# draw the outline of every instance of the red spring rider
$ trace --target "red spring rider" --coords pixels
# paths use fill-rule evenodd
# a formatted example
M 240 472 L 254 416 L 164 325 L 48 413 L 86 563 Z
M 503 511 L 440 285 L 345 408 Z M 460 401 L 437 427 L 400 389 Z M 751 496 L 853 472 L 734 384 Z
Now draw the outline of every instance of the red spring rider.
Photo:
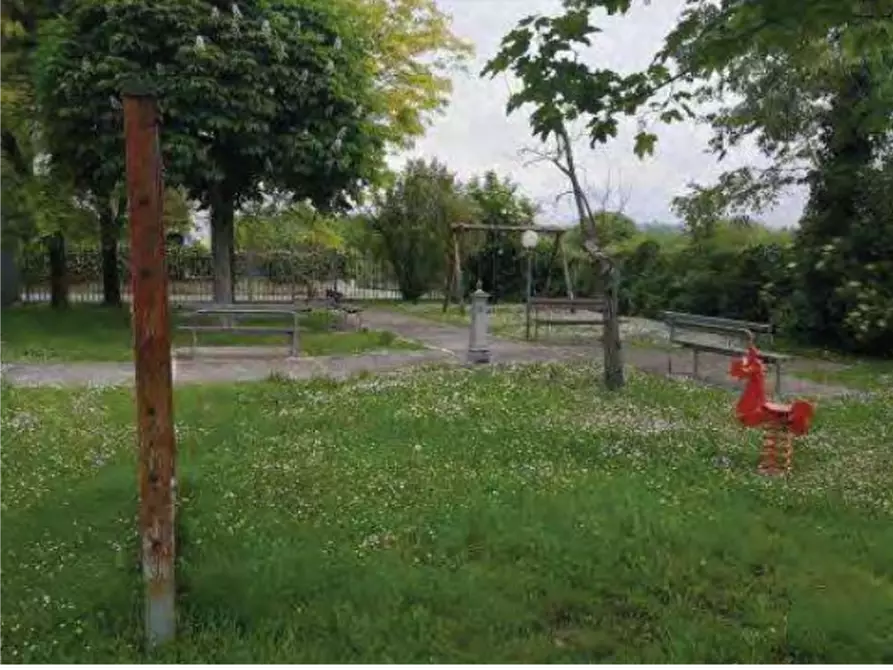
M 791 470 L 793 451 L 793 436 L 807 434 L 814 411 L 814 405 L 804 400 L 796 400 L 789 404 L 774 403 L 768 400 L 765 388 L 765 367 L 755 346 L 751 340 L 744 357 L 732 361 L 729 374 L 736 379 L 746 380 L 745 388 L 736 406 L 736 414 L 739 421 L 746 427 L 763 427 L 765 431 L 759 469 L 760 474 L 772 475 L 779 474 L 782 469 L 786 474 Z M 784 444 L 783 463 L 779 468 L 777 452 L 779 440 Z

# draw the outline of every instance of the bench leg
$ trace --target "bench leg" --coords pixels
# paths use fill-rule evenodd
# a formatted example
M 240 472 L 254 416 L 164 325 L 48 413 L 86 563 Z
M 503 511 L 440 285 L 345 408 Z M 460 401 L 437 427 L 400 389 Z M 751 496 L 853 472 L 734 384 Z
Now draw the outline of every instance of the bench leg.
M 668 375 L 672 375 L 672 350 L 668 350 L 667 355 L 667 365 Z
M 693 375 L 696 379 L 698 377 L 699 359 L 699 352 L 696 348 L 693 351 Z

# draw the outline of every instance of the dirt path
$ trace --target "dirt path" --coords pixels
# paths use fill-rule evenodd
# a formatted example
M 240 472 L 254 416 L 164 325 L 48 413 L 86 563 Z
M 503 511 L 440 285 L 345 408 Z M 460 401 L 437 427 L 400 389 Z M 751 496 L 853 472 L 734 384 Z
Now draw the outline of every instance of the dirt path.
M 385 310 L 368 310 L 364 315 L 364 324 L 371 328 L 391 331 L 403 337 L 422 342 L 428 349 L 420 351 L 387 351 L 351 356 L 336 356 L 290 359 L 279 356 L 267 358 L 251 358 L 235 350 L 230 358 L 199 356 L 196 360 L 176 359 L 174 369 L 175 384 L 216 383 L 261 380 L 275 374 L 295 379 L 322 377 L 342 379 L 361 372 L 378 373 L 427 364 L 465 364 L 468 341 L 468 329 Z M 104 363 L 3 364 L 2 377 L 11 383 L 28 386 L 127 385 L 133 382 L 133 365 L 129 363 Z M 527 363 L 592 359 L 601 360 L 601 352 L 597 344 L 589 345 L 558 346 L 495 338 L 491 344 L 493 363 Z M 666 375 L 668 355 L 664 351 L 629 345 L 624 352 L 627 365 L 648 372 Z M 847 389 L 823 385 L 785 375 L 783 381 L 784 395 L 804 395 L 814 397 L 831 397 L 853 393 Z M 702 381 L 722 386 L 735 387 L 727 377 L 728 358 L 702 354 L 699 369 Z M 691 371 L 691 356 L 681 352 L 673 353 L 673 370 L 684 376 Z

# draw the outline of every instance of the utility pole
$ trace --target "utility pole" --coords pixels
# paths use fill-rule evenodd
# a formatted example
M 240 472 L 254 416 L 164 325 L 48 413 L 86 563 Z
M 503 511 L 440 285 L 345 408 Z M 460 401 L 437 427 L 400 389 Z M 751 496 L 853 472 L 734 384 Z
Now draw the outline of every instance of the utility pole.
M 132 84 L 123 91 L 127 191 L 131 249 L 132 315 L 139 456 L 139 527 L 142 569 L 145 585 L 145 626 L 148 646 L 153 647 L 173 639 L 175 632 L 175 534 L 174 530 L 176 457 L 172 410 L 172 380 L 167 279 L 162 211 L 163 190 L 156 100 L 145 88 Z

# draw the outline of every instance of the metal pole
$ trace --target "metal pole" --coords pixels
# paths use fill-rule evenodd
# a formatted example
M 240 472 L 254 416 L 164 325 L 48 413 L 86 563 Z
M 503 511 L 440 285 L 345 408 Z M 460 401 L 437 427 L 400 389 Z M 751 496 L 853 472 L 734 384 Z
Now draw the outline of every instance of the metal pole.
M 174 535 L 175 491 L 175 444 L 172 413 L 172 380 L 167 282 L 162 214 L 162 185 L 156 100 L 142 88 L 130 87 L 123 96 L 128 206 L 130 224 L 134 346 L 138 442 L 139 448 L 139 525 L 142 569 L 145 586 L 145 626 L 148 645 L 152 647 L 171 640 L 175 633 L 175 539 Z
M 526 339 L 530 341 L 531 319 L 531 309 L 532 287 L 532 262 L 533 254 L 532 249 L 527 251 L 526 304 L 525 316 L 526 322 Z

